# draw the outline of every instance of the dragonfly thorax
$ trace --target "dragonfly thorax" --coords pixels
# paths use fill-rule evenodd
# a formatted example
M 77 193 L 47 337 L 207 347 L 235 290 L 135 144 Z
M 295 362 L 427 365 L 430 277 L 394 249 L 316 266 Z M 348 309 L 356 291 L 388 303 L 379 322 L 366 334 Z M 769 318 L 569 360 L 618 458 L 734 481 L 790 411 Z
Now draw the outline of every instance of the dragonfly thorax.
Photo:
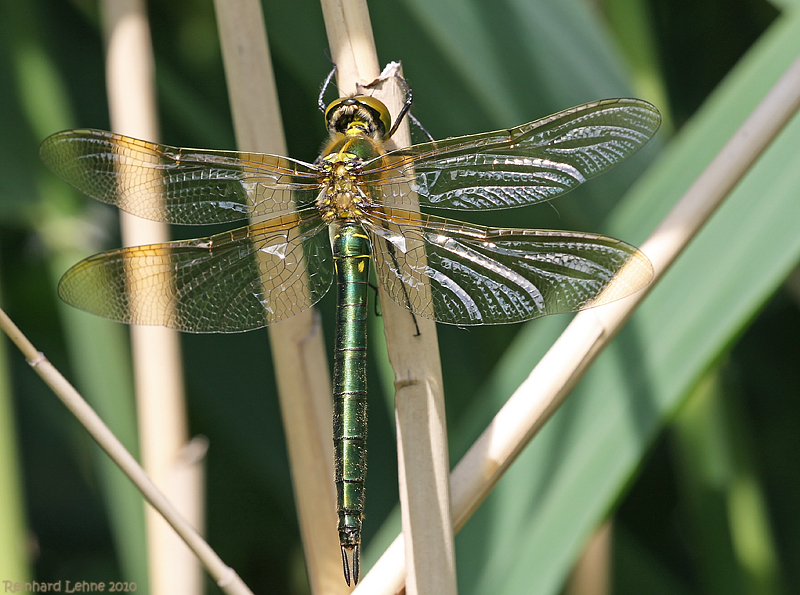
M 323 180 L 323 189 L 317 200 L 317 206 L 324 221 L 330 222 L 337 219 L 357 219 L 364 215 L 359 206 L 369 199 L 361 189 L 361 160 L 354 154 L 341 151 L 336 151 L 325 156 L 322 161 L 322 168 L 326 174 Z

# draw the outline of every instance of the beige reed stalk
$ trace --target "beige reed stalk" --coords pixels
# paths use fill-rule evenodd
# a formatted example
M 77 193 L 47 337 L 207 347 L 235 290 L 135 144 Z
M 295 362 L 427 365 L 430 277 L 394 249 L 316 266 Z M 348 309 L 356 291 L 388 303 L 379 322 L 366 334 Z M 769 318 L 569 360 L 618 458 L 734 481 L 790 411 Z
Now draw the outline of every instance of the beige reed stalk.
M 35 372 L 39 375 L 97 443 L 132 482 L 147 500 L 164 518 L 198 558 L 216 583 L 226 595 L 253 595 L 233 569 L 225 565 L 200 535 L 154 484 L 143 469 L 77 391 L 55 368 L 43 354 L 37 350 L 0 308 L 0 326 L 22 353 Z
M 332 392 L 328 361 L 318 314 L 313 308 L 270 326 L 269 335 L 290 462 L 294 492 L 311 592 L 318 595 L 350 592 L 342 576 L 340 549 L 338 541 L 333 461 L 332 422 Z M 238 149 L 285 155 L 286 147 L 261 6 L 257 0 L 216 0 L 215 4 L 227 83 Z
M 655 278 L 648 288 L 620 301 L 578 313 L 570 325 L 502 408 L 454 469 L 450 476 L 455 529 L 459 530 L 488 494 L 505 471 L 560 405 L 599 353 L 610 341 L 663 274 L 800 107 L 800 56 L 792 64 L 648 239 L 641 248 L 654 264 Z M 359 595 L 393 595 L 401 592 L 405 568 L 403 535 L 399 535 L 372 569 L 381 580 L 366 582 L 356 590 Z
M 204 473 L 202 462 L 205 447 L 203 442 L 197 442 L 187 449 L 188 433 L 179 336 L 176 331 L 160 327 L 132 326 L 131 335 L 141 457 L 146 471 L 197 529 L 201 529 L 204 516 Z M 158 132 L 155 102 L 153 57 L 144 0 L 105 0 L 102 4 L 104 34 L 106 42 L 106 69 L 112 131 L 157 142 Z M 178 592 L 188 595 L 203 593 L 202 575 L 196 559 L 155 510 L 147 507 L 146 514 L 150 591 L 153 595 L 167 595 Z M 123 245 L 131 246 L 169 241 L 167 225 L 121 213 Z M 134 308 L 137 295 L 131 294 Z
M 409 593 L 435 593 L 439 595 L 453 595 L 457 592 L 454 547 L 448 476 L 449 467 L 443 387 L 436 329 L 434 321 L 416 317 L 416 323 L 409 312 L 396 304 L 379 288 L 389 358 L 395 373 L 395 409 L 398 445 L 399 486 L 406 564 L 405 586 Z M 366 2 L 359 0 L 322 0 L 322 5 L 332 58 L 337 67 L 337 80 L 341 95 L 355 94 L 358 85 L 373 82 L 380 72 Z M 383 84 L 377 85 L 371 94 L 385 103 L 394 116 L 398 113 L 405 98 L 390 75 Z M 392 139 L 397 146 L 406 146 L 411 142 L 406 121 Z M 372 581 L 384 579 L 369 572 L 358 588 L 368 588 Z

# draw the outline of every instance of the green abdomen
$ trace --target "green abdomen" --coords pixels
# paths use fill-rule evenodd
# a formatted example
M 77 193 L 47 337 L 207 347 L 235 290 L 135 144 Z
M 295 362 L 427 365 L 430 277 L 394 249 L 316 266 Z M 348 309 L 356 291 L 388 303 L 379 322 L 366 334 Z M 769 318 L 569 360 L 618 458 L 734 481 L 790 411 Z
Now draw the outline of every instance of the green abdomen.
M 362 228 L 354 222 L 346 221 L 341 225 L 333 239 L 333 251 L 338 291 L 333 380 L 334 384 L 334 416 L 335 478 L 337 489 L 338 527 L 341 546 L 358 551 L 364 503 L 364 482 L 366 471 L 366 441 L 367 421 L 366 388 L 366 342 L 367 290 L 371 255 L 369 240 Z

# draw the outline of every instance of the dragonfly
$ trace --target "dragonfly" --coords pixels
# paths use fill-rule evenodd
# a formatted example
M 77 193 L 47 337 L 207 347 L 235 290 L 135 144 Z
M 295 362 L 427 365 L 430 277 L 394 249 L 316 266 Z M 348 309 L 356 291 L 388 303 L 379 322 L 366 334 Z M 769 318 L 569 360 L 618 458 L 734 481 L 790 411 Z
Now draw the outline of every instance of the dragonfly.
M 345 581 L 358 583 L 366 465 L 366 326 L 370 267 L 390 298 L 416 316 L 458 326 L 516 323 L 549 314 L 573 312 L 615 301 L 645 287 L 653 277 L 652 264 L 639 249 L 622 241 L 597 234 L 551 230 L 484 227 L 418 211 L 417 206 L 465 212 L 517 208 L 547 201 L 567 192 L 631 156 L 654 135 L 662 121 L 657 108 L 642 100 L 617 98 L 587 103 L 511 129 L 439 140 L 391 150 L 385 146 L 411 105 L 409 89 L 406 104 L 393 122 L 385 105 L 369 94 L 335 99 L 324 112 L 330 139 L 314 164 L 276 155 L 236 151 L 177 148 L 98 130 L 67 130 L 48 137 L 40 147 L 41 159 L 61 178 L 89 196 L 146 219 L 184 225 L 219 224 L 251 219 L 250 225 L 203 238 L 107 251 L 82 260 L 65 273 L 58 286 L 59 297 L 77 308 L 124 323 L 162 326 L 194 333 L 232 333 L 265 327 L 308 309 L 323 297 L 336 280 L 337 294 L 333 381 L 335 466 L 338 527 Z

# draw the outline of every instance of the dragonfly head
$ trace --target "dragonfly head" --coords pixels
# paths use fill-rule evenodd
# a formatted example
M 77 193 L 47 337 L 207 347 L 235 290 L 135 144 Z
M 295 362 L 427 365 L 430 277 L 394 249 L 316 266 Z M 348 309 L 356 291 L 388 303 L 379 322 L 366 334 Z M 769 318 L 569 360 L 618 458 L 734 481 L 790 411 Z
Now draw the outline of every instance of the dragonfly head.
M 340 98 L 332 102 L 327 108 L 325 114 L 328 129 L 330 133 L 357 134 L 362 134 L 378 141 L 384 140 L 387 132 L 391 127 L 391 118 L 387 107 L 376 98 L 362 95 L 357 95 L 350 97 Z

